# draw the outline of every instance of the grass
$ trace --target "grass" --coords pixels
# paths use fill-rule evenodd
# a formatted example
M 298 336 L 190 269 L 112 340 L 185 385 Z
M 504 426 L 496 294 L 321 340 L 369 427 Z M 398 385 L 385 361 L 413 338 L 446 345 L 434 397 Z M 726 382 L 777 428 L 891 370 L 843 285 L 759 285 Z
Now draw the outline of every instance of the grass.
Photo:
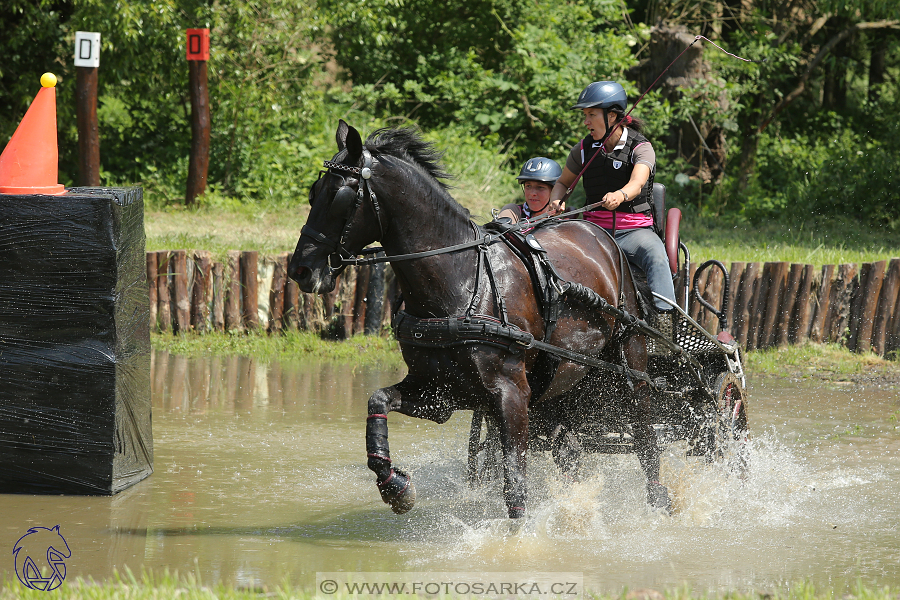
M 871 262 L 900 256 L 900 234 L 886 227 L 868 226 L 839 220 L 800 222 L 789 220 L 771 221 L 757 224 L 705 217 L 686 217 L 682 222 L 681 239 L 688 246 L 694 263 L 715 258 L 728 264 L 733 261 L 761 262 L 784 261 L 818 265 Z M 310 207 L 304 198 L 294 207 L 263 208 L 247 205 L 225 209 L 207 206 L 189 210 L 179 206 L 149 207 L 144 218 L 148 251 L 180 249 L 210 250 L 216 257 L 223 257 L 228 250 L 257 250 L 264 254 L 276 254 L 294 249 Z M 473 213 L 473 220 L 482 224 L 490 219 L 490 209 L 499 207 L 513 199 L 515 194 L 496 194 L 492 185 L 497 182 L 485 175 L 483 165 L 475 179 L 460 178 L 452 191 Z
M 251 356 L 264 362 L 278 360 L 283 362 L 311 358 L 342 361 L 352 361 L 358 364 L 383 364 L 387 366 L 403 364 L 397 343 L 393 338 L 374 336 L 357 335 L 345 341 L 325 340 L 314 333 L 291 331 L 280 335 L 268 335 L 262 332 L 241 333 L 177 334 L 152 334 L 151 341 L 155 349 L 186 356 L 217 356 L 236 355 Z
M 180 249 L 207 250 L 220 260 L 228 250 L 253 250 L 272 255 L 294 250 L 310 206 L 305 200 L 298 207 L 263 209 L 249 205 L 236 208 L 222 209 L 211 207 L 201 207 L 197 209 L 186 209 L 180 206 L 149 208 L 145 213 L 146 250 L 151 251 Z
M 759 262 L 778 261 L 818 265 L 871 262 L 900 256 L 900 233 L 885 226 L 864 224 L 844 219 L 799 221 L 793 216 L 780 220 L 751 223 L 732 218 L 687 217 L 682 221 L 681 239 L 690 249 L 692 261 L 698 262 L 716 258 L 728 264 L 733 261 Z
M 762 375 L 835 382 L 853 381 L 858 383 L 879 382 L 900 383 L 900 361 L 886 359 L 871 353 L 856 354 L 837 344 L 823 344 L 808 343 L 801 345 L 752 351 L 747 353 L 745 369 L 752 376 Z
M 4 581 L 0 590 L 0 600 L 42 600 L 49 597 L 65 600 L 157 600 L 177 598 L 185 600 L 259 600 L 263 598 L 306 600 L 325 597 L 307 589 L 293 586 L 286 582 L 272 589 L 265 587 L 251 589 L 230 587 L 222 585 L 203 585 L 196 576 L 183 577 L 166 571 L 161 574 L 154 574 L 146 571 L 138 578 L 129 571 L 102 582 L 81 579 L 67 580 L 52 593 L 28 589 L 15 579 Z M 874 588 L 858 582 L 847 590 L 836 590 L 832 588 L 817 588 L 806 581 L 772 590 L 747 591 L 732 591 L 712 593 L 693 590 L 686 586 L 661 593 L 653 590 L 624 590 L 620 593 L 585 593 L 584 598 L 598 600 L 654 600 L 659 597 L 668 600 L 807 600 L 898 600 L 900 590 L 888 587 Z M 326 597 L 344 600 L 353 596 L 340 593 Z M 435 596 L 398 595 L 397 598 L 434 598 Z

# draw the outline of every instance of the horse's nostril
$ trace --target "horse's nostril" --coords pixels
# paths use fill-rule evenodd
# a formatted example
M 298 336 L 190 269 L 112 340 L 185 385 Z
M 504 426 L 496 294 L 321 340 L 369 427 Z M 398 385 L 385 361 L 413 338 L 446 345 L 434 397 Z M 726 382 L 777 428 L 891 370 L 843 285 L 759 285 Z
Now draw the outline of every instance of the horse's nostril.
M 299 283 L 308 280 L 310 277 L 312 272 L 310 268 L 303 266 L 298 266 L 291 275 L 291 278 Z

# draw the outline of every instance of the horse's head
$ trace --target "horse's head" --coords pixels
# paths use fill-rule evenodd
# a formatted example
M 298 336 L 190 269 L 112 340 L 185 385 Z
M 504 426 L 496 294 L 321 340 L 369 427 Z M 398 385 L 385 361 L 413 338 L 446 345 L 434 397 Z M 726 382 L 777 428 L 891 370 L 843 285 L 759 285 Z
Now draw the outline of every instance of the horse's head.
M 383 222 L 369 179 L 380 165 L 364 146 L 358 131 L 341 120 L 336 133 L 338 152 L 325 166 L 318 179 L 309 191 L 310 212 L 289 266 L 288 275 L 297 282 L 301 290 L 308 293 L 327 293 L 334 289 L 336 277 L 346 265 L 341 260 L 355 255 L 368 244 L 379 238 Z

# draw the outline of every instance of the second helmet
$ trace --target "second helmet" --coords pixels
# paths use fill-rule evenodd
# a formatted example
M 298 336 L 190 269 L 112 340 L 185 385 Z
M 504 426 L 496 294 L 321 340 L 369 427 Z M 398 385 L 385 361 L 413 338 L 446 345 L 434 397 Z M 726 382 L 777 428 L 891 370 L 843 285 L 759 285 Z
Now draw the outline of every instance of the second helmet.
M 581 93 L 576 104 L 571 109 L 580 109 L 596 107 L 605 109 L 616 108 L 625 113 L 627 106 L 627 95 L 624 89 L 620 84 L 610 81 L 600 81 L 589 84 Z
M 547 183 L 553 186 L 557 180 L 562 174 L 562 170 L 558 163 L 551 159 L 543 157 L 534 157 L 525 162 L 517 179 L 519 182 L 530 181 L 537 181 Z

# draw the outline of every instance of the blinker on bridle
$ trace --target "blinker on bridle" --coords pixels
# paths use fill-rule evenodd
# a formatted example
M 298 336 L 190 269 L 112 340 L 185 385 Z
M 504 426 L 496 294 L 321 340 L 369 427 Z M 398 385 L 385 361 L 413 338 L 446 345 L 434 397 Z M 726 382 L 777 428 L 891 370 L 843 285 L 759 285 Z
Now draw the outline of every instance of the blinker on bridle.
M 301 235 L 306 234 L 333 251 L 328 258 L 329 267 L 335 271 L 343 268 L 354 255 L 344 247 L 356 212 L 362 204 L 367 195 L 370 199 L 383 238 L 384 230 L 379 203 L 369 184 L 372 173 L 373 157 L 367 149 L 363 149 L 363 167 L 355 167 L 325 160 L 323 166 L 328 170 L 321 173 L 320 178 L 325 174 L 332 174 L 341 178 L 343 183 L 334 196 L 328 209 L 329 214 L 332 218 L 345 220 L 341 233 L 337 242 L 312 228 L 307 223 L 301 230 Z M 355 191 L 341 172 L 357 175 L 359 182 Z M 315 183 L 310 193 L 311 199 L 315 187 Z

